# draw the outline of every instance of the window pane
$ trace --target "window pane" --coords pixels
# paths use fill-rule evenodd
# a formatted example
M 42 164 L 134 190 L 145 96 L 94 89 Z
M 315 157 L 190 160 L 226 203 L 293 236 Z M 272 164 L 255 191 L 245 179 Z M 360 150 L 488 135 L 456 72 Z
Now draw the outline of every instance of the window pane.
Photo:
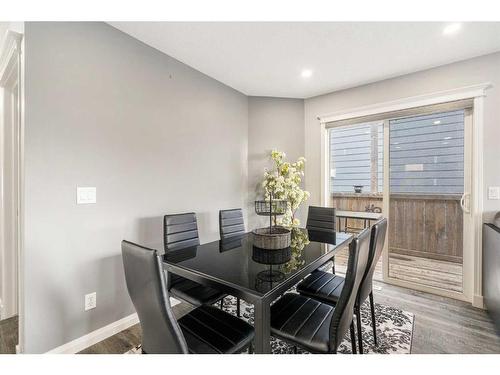
M 330 192 L 334 193 L 341 192 L 346 192 L 355 193 L 354 186 L 361 186 L 362 193 L 373 193 L 382 192 L 383 182 L 383 122 L 375 122 L 329 129 L 330 159 Z
M 463 194 L 464 170 L 464 110 L 398 119 L 390 121 L 390 187 L 391 193 L 455 194 Z

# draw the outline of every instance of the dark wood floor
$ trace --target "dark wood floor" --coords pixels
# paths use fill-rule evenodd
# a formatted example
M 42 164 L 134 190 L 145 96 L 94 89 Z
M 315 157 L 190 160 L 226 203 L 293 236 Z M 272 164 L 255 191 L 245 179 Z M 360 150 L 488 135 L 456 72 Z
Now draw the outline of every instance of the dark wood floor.
M 129 328 L 94 345 L 80 352 L 79 354 L 122 354 L 133 348 L 141 343 L 141 327 L 137 324 Z M 178 319 L 192 310 L 192 306 L 186 303 L 182 303 L 173 307 L 174 315 Z
M 16 346 L 18 342 L 18 316 L 15 316 L 8 319 L 2 320 L 0 322 L 0 354 L 16 354 Z
M 415 315 L 412 353 L 500 353 L 500 337 L 496 334 L 492 322 L 484 310 L 474 308 L 469 304 L 463 302 L 390 285 L 375 281 L 374 297 L 376 302 L 395 307 L 411 312 Z M 141 339 L 140 327 L 136 325 L 83 351 L 82 353 L 114 353 L 118 354 L 123 353 L 140 343 Z M 174 307 L 175 315 L 179 317 L 190 311 L 191 307 L 183 303 Z

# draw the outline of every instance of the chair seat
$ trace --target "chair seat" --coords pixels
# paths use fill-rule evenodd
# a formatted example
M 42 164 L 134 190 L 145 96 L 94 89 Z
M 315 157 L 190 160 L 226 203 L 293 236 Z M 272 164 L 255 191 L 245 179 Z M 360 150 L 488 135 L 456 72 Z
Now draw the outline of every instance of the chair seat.
M 318 270 L 314 272 L 304 280 L 297 285 L 297 291 L 301 294 L 308 297 L 314 298 L 323 302 L 335 305 L 340 297 L 345 281 L 343 277 L 331 273 Z
M 188 279 L 178 276 L 172 279 L 172 285 L 170 289 L 171 294 L 175 297 L 183 300 L 195 306 L 210 305 L 222 299 L 227 295 L 217 290 L 210 287 L 204 286 Z
M 330 329 L 330 323 L 334 310 L 333 306 L 318 301 L 295 293 L 287 293 L 275 303 L 271 307 L 271 334 L 290 343 L 296 344 L 313 353 L 329 353 Z
M 254 330 L 252 326 L 242 320 L 219 309 L 209 306 L 201 306 L 179 319 L 178 323 L 183 333 L 190 353 L 195 354 L 228 354 L 237 353 L 249 346 L 254 337 Z

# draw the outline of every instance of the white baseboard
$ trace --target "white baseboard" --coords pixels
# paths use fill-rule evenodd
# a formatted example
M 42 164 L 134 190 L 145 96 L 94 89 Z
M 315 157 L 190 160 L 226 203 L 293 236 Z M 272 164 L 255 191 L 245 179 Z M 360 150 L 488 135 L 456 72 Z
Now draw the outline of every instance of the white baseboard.
M 135 313 L 98 329 L 49 351 L 45 354 L 75 354 L 99 342 L 124 330 L 138 323 L 139 321 L 137 314 Z M 170 302 L 173 307 L 181 302 L 172 298 Z
M 478 308 L 485 309 L 484 300 L 483 296 L 479 295 L 474 295 L 473 298 L 472 304 L 473 306 Z
M 47 354 L 74 354 L 91 346 L 113 335 L 138 323 L 139 322 L 137 314 L 135 313 L 105 326 L 78 338 L 63 345 L 55 348 L 47 352 Z

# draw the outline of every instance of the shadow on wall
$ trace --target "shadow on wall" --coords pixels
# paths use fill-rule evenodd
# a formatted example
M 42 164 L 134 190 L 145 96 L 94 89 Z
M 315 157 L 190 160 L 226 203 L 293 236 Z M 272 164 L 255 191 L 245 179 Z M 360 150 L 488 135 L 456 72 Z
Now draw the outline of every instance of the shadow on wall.
M 91 293 L 97 290 L 97 308 L 87 311 L 89 318 L 86 322 L 87 326 L 85 330 L 87 332 L 91 331 L 123 318 L 135 312 L 135 310 L 129 298 L 126 286 L 122 257 L 120 252 L 119 254 L 101 258 L 89 264 L 87 269 L 95 270 L 96 274 L 92 283 L 95 287 L 87 289 L 86 293 Z M 100 290 L 100 285 L 106 285 L 107 287 Z M 130 301 L 127 305 L 123 301 Z
M 164 216 L 158 216 L 156 217 L 150 217 L 140 218 L 136 220 L 136 226 L 137 230 L 135 240 L 133 235 L 124 238 L 137 243 L 154 248 L 161 252 L 164 251 L 163 225 Z M 168 212 L 168 214 L 177 214 L 191 212 L 195 212 L 197 217 L 198 229 L 201 244 L 212 241 L 218 240 L 218 215 L 215 221 L 213 218 L 213 214 L 207 211 L 199 212 L 192 210 L 185 210 L 183 211 L 176 211 Z
M 249 187 L 247 207 L 248 207 L 248 225 L 247 230 L 252 230 L 266 225 L 267 219 L 257 216 L 255 212 L 254 204 L 255 200 L 262 200 L 264 197 L 264 190 L 261 183 L 263 182 L 265 169 L 271 169 L 273 165 L 272 164 L 269 156 L 272 150 L 268 149 L 257 153 L 249 153 L 248 155 L 249 165 L 253 166 L 249 171 Z

